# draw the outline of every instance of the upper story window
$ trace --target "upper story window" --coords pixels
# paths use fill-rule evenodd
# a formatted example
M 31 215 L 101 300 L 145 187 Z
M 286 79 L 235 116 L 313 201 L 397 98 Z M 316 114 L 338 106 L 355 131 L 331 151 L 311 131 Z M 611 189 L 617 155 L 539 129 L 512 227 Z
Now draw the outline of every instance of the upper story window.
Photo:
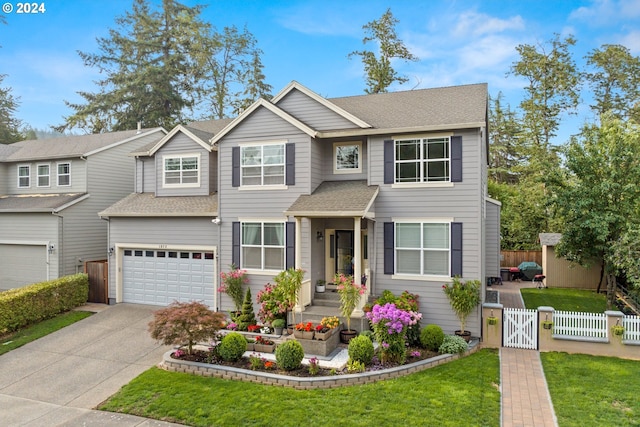
M 450 265 L 450 223 L 418 222 L 400 222 L 395 224 L 395 261 L 397 274 L 422 275 L 437 275 L 448 276 Z
M 50 187 L 50 164 L 41 164 L 37 166 L 37 187 Z
M 275 270 L 279 271 L 285 269 L 285 224 L 282 222 L 243 222 L 241 225 L 241 268 L 246 269 L 271 270 Z
M 61 163 L 57 164 L 57 186 L 71 186 L 70 175 L 70 163 L 66 162 L 67 163 Z
M 200 159 L 200 154 L 188 154 L 190 155 L 170 156 L 164 156 L 163 159 L 164 167 L 163 171 L 164 179 L 163 178 L 164 187 L 195 187 L 199 186 L 199 179 L 200 175 L 199 171 Z
M 28 165 L 22 165 L 18 166 L 18 187 L 21 188 L 29 188 L 30 186 L 30 166 Z
M 395 140 L 395 183 L 403 183 L 446 182 L 450 181 L 450 137 L 436 137 L 434 138 L 418 138 Z
M 333 144 L 334 173 L 354 173 L 361 172 L 361 162 L 362 142 L 342 142 Z
M 285 143 L 277 143 L 275 144 L 270 144 L 251 146 L 240 146 L 240 170 L 241 186 L 256 186 L 285 185 Z

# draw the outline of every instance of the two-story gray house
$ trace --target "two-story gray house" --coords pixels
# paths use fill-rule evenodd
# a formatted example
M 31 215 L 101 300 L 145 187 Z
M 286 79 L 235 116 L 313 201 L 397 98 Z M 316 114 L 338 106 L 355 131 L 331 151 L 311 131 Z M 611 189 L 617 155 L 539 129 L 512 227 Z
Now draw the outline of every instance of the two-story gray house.
M 131 192 L 135 175 L 133 160 L 127 156 L 131 150 L 161 138 L 167 133 L 162 128 L 147 130 L 136 130 L 92 135 L 68 136 L 52 139 L 22 141 L 9 145 L 0 145 L 0 291 L 83 271 L 83 261 L 105 259 L 107 251 L 107 223 L 96 214 Z
M 455 275 L 484 282 L 486 276 L 499 276 L 499 203 L 487 197 L 487 86 L 483 84 L 327 99 L 293 81 L 271 100 L 259 100 L 233 120 L 194 123 L 187 127 L 177 127 L 157 144 L 131 154 L 136 157 L 136 192 L 101 213 L 110 223 L 110 245 L 115 250 L 110 269 L 110 297 L 116 302 L 140 302 L 164 305 L 174 300 L 203 300 L 220 311 L 233 308 L 229 299 L 216 293 L 219 271 L 227 271 L 232 263 L 248 271 L 253 296 L 284 268 L 297 267 L 306 271 L 300 307 L 313 305 L 313 285 L 319 278 L 331 282 L 336 273 L 343 272 L 366 278 L 368 292 L 376 295 L 387 289 L 397 294 L 405 290 L 418 294 L 425 323 L 437 323 L 450 333 L 458 324 L 441 287 Z M 481 333 L 479 310 L 467 323 L 474 336 Z

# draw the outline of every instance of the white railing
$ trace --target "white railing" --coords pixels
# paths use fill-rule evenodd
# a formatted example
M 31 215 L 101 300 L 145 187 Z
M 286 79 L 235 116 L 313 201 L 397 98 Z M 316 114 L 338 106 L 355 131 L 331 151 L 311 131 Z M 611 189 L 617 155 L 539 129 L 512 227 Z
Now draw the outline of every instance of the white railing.
M 625 331 L 623 337 L 624 340 L 633 341 L 640 341 L 640 316 L 624 316 L 623 319 L 622 325 Z
M 601 339 L 606 340 L 608 336 L 607 325 L 607 316 L 603 313 L 570 312 L 564 311 L 555 311 L 553 317 L 553 330 L 554 336 L 571 337 L 577 337 L 597 339 Z

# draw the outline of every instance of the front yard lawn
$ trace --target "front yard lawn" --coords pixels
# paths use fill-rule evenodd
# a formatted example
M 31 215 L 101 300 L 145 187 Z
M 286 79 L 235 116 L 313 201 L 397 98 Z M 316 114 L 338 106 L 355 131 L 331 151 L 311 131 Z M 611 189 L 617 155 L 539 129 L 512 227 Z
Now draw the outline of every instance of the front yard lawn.
M 17 331 L 0 337 L 0 355 L 1 355 L 26 344 L 56 331 L 92 315 L 94 313 L 83 311 L 70 311 Z
M 558 421 L 559 427 L 577 426 L 581 427 L 600 426 L 640 426 L 640 362 L 616 358 L 551 352 L 553 353 L 540 353 L 543 367 Z
M 531 309 L 536 309 L 541 306 L 548 306 L 552 307 L 556 310 L 581 312 L 602 313 L 606 310 L 606 294 L 596 294 L 595 291 L 563 288 L 544 288 L 540 289 L 534 288 L 522 288 L 521 292 L 526 308 Z
M 297 426 L 301 425 L 324 426 L 360 426 L 383 425 L 424 426 L 456 426 L 465 425 L 500 426 L 499 362 L 497 350 L 484 349 L 464 358 L 398 379 L 382 381 L 373 384 L 325 390 L 301 390 L 167 372 L 156 368 L 144 372 L 98 408 L 103 410 L 126 413 L 193 426 Z

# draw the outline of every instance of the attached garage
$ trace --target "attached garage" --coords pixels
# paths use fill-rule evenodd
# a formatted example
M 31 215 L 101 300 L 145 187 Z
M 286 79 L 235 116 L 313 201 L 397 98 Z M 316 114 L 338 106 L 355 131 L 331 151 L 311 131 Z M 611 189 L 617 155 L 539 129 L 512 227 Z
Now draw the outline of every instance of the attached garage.
M 198 250 L 161 250 L 141 248 L 122 248 L 122 290 L 123 302 L 165 306 L 176 300 L 181 302 L 200 301 L 211 307 L 214 307 L 215 279 L 215 256 L 214 251 Z
M 5 290 L 43 281 L 47 281 L 47 247 L 46 243 L 32 244 L 6 244 L 4 243 L 0 245 L 0 290 Z

